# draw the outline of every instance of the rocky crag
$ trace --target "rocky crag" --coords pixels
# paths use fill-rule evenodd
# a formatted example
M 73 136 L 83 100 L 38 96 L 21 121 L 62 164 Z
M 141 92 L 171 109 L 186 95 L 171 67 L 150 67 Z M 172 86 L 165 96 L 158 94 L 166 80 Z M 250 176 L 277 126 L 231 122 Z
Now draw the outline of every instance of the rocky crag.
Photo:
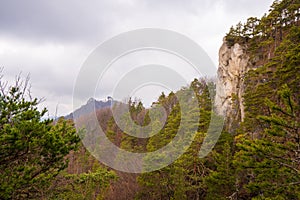
M 243 96 L 245 88 L 244 82 L 244 78 L 246 74 L 249 70 L 254 68 L 253 64 L 250 62 L 250 58 L 246 51 L 247 47 L 245 45 L 241 45 L 237 43 L 231 46 L 224 39 L 221 47 L 219 51 L 219 64 L 217 77 L 216 88 L 216 95 L 215 102 L 216 112 L 220 115 L 225 116 L 226 120 L 226 124 L 229 130 L 235 129 L 239 122 L 243 121 L 245 115 L 244 111 Z

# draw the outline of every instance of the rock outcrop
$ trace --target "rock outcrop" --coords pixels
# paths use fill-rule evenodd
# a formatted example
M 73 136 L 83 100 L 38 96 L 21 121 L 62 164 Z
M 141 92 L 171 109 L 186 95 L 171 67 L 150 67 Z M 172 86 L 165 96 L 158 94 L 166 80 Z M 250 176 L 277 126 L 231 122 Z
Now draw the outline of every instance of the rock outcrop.
M 228 46 L 227 41 L 226 43 L 225 38 L 219 52 L 219 61 L 218 74 L 216 86 L 216 93 L 215 104 L 217 113 L 226 117 L 227 125 L 229 129 L 232 129 L 236 122 L 241 122 L 244 118 L 244 113 L 243 96 L 245 87 L 244 86 L 244 79 L 245 75 L 249 69 L 253 68 L 250 62 L 250 58 L 246 52 L 246 47 L 237 43 L 232 46 Z

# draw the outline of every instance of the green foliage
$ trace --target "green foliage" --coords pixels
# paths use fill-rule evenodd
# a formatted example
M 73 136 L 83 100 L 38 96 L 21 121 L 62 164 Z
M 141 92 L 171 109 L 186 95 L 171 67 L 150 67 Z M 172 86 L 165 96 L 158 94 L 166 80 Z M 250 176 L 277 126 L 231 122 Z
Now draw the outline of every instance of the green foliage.
M 5 88 L 1 79 L 0 108 L 0 199 L 36 198 L 41 197 L 43 189 L 49 186 L 51 182 L 58 174 L 61 171 L 67 167 L 68 161 L 65 157 L 71 151 L 77 149 L 79 140 L 73 124 L 61 119 L 56 122 L 48 119 L 42 120 L 47 111 L 46 109 L 39 111 L 37 107 L 39 102 L 37 99 L 26 98 L 26 91 L 27 81 L 22 85 L 21 79 L 18 78 L 15 85 Z
M 298 93 L 299 82 L 300 78 L 299 72 L 300 68 L 300 30 L 299 26 L 292 26 L 289 31 L 283 39 L 281 43 L 277 47 L 273 57 L 262 67 L 248 73 L 245 80 L 245 84 L 246 86 L 244 98 L 245 99 L 246 113 L 247 120 L 245 120 L 244 126 L 245 130 L 254 132 L 258 132 L 264 129 L 263 124 L 255 117 L 258 115 L 265 115 L 269 113 L 269 109 L 266 105 L 264 101 L 265 97 L 276 102 L 276 93 L 278 89 L 284 84 L 288 84 L 294 96 Z M 257 124 L 257 126 L 253 126 L 253 124 Z
M 57 178 L 56 182 L 54 182 L 48 191 L 48 195 L 47 198 L 52 199 L 71 199 L 82 200 L 99 199 L 103 199 L 106 191 L 106 188 L 110 185 L 111 181 L 118 179 L 115 173 L 106 169 L 98 164 L 94 164 L 93 168 L 89 171 L 84 173 L 76 174 L 70 174 L 65 172 L 60 174 Z
M 251 174 L 251 178 L 247 180 L 244 186 L 253 197 L 268 197 L 274 199 L 298 199 L 300 196 L 300 173 L 299 168 L 300 164 L 299 157 L 300 148 L 299 137 L 300 124 L 299 99 L 295 99 L 292 96 L 292 92 L 286 84 L 277 92 L 280 97 L 278 105 L 267 98 L 266 103 L 270 109 L 270 115 L 266 116 L 258 116 L 258 119 L 262 121 L 267 126 L 261 134 L 259 138 L 253 139 L 245 137 L 238 143 L 239 151 L 235 154 L 236 159 L 235 160 L 236 164 L 241 171 Z
M 130 97 L 130 99 L 128 103 L 129 108 L 130 116 L 124 119 L 128 121 L 123 121 L 124 124 L 126 124 L 126 132 L 135 133 L 135 132 L 139 132 L 141 131 L 135 128 L 137 127 L 132 127 L 130 123 L 127 122 L 132 120 L 136 125 L 143 127 L 146 126 L 150 122 L 149 115 L 149 111 L 146 110 L 143 105 L 141 101 L 132 101 Z M 146 148 L 145 149 L 145 145 L 147 141 L 147 139 L 140 138 L 128 135 L 127 133 L 123 132 L 121 137 L 121 141 L 120 146 L 123 149 L 134 152 L 144 152 Z
M 260 19 L 253 17 L 248 18 L 246 23 L 242 24 L 240 21 L 235 27 L 231 27 L 230 31 L 226 35 L 226 41 L 229 46 L 233 46 L 235 43 L 246 44 L 256 53 L 258 53 L 257 50 L 263 50 L 260 48 L 266 47 L 270 48 L 270 46 L 264 46 L 271 43 L 274 44 L 276 49 L 277 44 L 281 41 L 284 35 L 284 31 L 291 27 L 291 26 L 298 25 L 299 21 L 299 10 L 300 4 L 298 1 L 290 0 L 283 0 L 281 1 L 275 1 L 272 6 L 268 14 L 264 16 Z
M 273 34 L 272 39 L 267 41 L 270 55 L 269 59 L 264 61 L 264 65 L 260 68 L 253 70 L 248 73 L 245 81 L 246 87 L 244 96 L 246 109 L 246 116 L 240 131 L 242 134 L 236 136 L 237 144 L 234 161 L 238 178 L 238 193 L 240 198 L 267 199 L 299 199 L 300 178 L 299 169 L 299 121 L 300 111 L 299 107 L 300 103 L 299 85 L 300 79 L 299 73 L 300 59 L 300 29 L 297 21 L 293 21 L 295 16 L 289 16 L 278 19 L 278 13 L 285 12 L 291 12 L 291 10 L 296 13 L 295 8 L 291 8 L 297 1 L 282 1 L 273 3 L 271 14 L 263 18 L 264 24 L 277 18 L 280 22 L 275 27 Z
M 205 184 L 207 188 L 207 194 L 205 199 L 228 199 L 229 197 L 233 198 L 236 196 L 235 189 L 235 169 L 233 166 L 233 137 L 231 134 L 223 132 L 215 148 L 212 152 L 210 156 L 211 160 L 210 172 L 205 178 Z
M 195 79 L 191 84 L 189 88 L 184 88 L 176 93 L 177 98 L 183 98 L 187 105 L 177 103 L 174 97 L 174 93 L 172 93 L 168 96 L 163 95 L 159 98 L 159 102 L 169 111 L 167 121 L 163 129 L 157 134 L 150 138 L 147 146 L 147 150 L 152 151 L 161 148 L 169 143 L 179 131 L 184 131 L 184 134 L 189 135 L 194 135 L 191 131 L 196 129 L 197 131 L 191 145 L 180 158 L 170 165 L 160 170 L 148 173 L 141 174 L 138 178 L 138 181 L 142 187 L 142 189 L 137 198 L 142 199 L 197 199 L 202 198 L 205 192 L 204 179 L 208 172 L 208 170 L 204 164 L 205 160 L 199 158 L 198 154 L 205 135 L 204 131 L 207 131 L 211 113 L 211 100 L 208 85 L 204 80 L 199 80 Z M 155 158 L 146 158 L 146 163 L 151 163 L 155 162 L 155 159 L 167 159 L 162 155 Z M 180 110 L 183 107 L 189 110 L 188 116 L 181 116 Z M 188 103 L 192 100 L 196 100 L 196 97 L 199 105 L 195 108 L 188 105 L 195 105 Z M 189 92 L 195 93 L 195 99 L 192 99 Z M 199 121 L 192 121 L 196 116 L 200 116 Z M 179 145 L 185 145 L 187 141 L 182 140 Z M 179 129 L 179 125 L 184 128 Z

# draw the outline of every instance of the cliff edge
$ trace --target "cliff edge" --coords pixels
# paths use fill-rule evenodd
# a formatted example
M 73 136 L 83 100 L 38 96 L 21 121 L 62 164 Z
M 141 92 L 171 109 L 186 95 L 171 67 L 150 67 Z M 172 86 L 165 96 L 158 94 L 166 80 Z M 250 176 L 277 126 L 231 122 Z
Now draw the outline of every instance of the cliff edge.
M 226 117 L 227 123 L 229 129 L 233 128 L 235 122 L 243 121 L 244 117 L 244 113 L 243 96 L 245 87 L 244 83 L 244 79 L 245 75 L 249 70 L 253 68 L 252 64 L 251 64 L 249 55 L 247 55 L 246 51 L 247 47 L 236 43 L 232 46 L 229 46 L 224 37 L 223 43 L 219 51 L 219 63 L 217 75 L 216 90 L 215 105 L 217 114 L 221 115 Z

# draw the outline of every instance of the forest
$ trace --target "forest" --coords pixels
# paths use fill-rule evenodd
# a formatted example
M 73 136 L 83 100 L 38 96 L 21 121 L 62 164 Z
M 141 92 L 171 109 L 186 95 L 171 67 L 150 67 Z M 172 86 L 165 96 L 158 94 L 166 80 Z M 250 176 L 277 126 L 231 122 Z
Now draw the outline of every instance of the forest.
M 214 100 L 217 86 L 213 78 L 196 77 L 190 84 L 168 94 L 162 93 L 151 108 L 147 108 L 139 101 L 131 99 L 126 103 L 130 111 L 131 118 L 138 126 L 145 126 L 150 123 L 149 111 L 156 105 L 162 106 L 166 112 L 166 123 L 158 133 L 148 138 L 138 138 L 127 134 L 118 126 L 109 107 L 98 109 L 96 113 L 97 119 L 109 140 L 117 146 L 125 150 L 138 153 L 145 152 L 152 152 L 170 143 L 181 130 L 185 135 L 194 134 L 192 143 L 181 156 L 168 166 L 154 171 L 143 173 L 128 173 L 115 170 L 99 162 L 83 144 L 79 138 L 86 134 L 84 129 L 76 130 L 73 119 L 44 119 L 48 110 L 38 110 L 39 99 L 31 96 L 29 84 L 29 80 L 18 77 L 13 85 L 5 85 L 5 76 L 1 76 L 0 83 L 0 199 L 108 199 L 178 200 L 253 199 L 280 199 L 295 200 L 300 199 L 300 54 L 300 0 L 276 0 L 262 18 L 250 17 L 245 23 L 241 22 L 230 28 L 225 38 L 228 48 L 236 43 L 245 47 L 252 63 L 257 67 L 249 70 L 244 78 L 244 93 L 245 119 L 236 121 L 226 120 L 220 136 L 212 151 L 205 157 L 199 157 L 199 152 L 207 133 L 212 117 L 216 115 L 214 111 Z M 159 158 L 145 157 L 145 163 L 164 158 L 163 153 Z M 79 120 L 84 123 L 89 120 L 89 114 L 81 116 Z M 189 109 L 188 116 L 182 116 L 181 108 Z M 185 117 L 192 118 L 196 116 L 197 121 L 184 121 Z M 130 126 L 126 129 L 135 132 L 134 128 Z M 197 106 L 193 106 L 192 100 L 197 102 Z M 183 140 L 180 144 L 184 145 L 188 142 Z M 182 106 L 179 101 L 185 102 Z

